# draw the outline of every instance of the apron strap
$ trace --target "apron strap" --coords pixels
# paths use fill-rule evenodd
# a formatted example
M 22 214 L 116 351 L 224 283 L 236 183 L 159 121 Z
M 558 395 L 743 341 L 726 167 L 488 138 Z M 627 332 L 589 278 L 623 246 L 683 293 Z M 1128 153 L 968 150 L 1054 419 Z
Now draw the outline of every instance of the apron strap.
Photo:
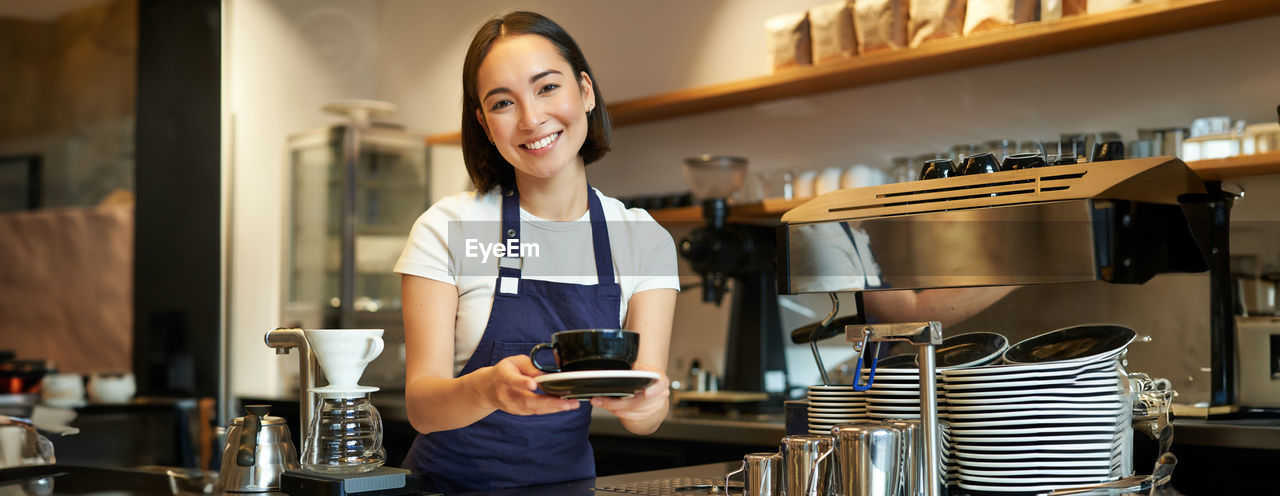
M 602 205 L 598 197 L 588 184 L 587 189 L 590 221 L 592 230 L 592 240 L 598 279 L 598 284 L 614 284 L 614 272 L 612 262 L 613 260 L 607 226 L 605 219 Z
M 615 284 L 610 242 L 602 205 L 598 197 L 588 183 L 587 187 L 589 214 L 592 232 L 592 240 L 598 284 Z M 502 228 L 501 239 L 504 244 L 513 243 L 518 246 L 520 241 L 520 227 L 519 195 L 515 188 L 504 188 L 502 202 Z M 522 264 L 517 257 L 499 257 L 499 293 L 515 294 L 521 274 Z

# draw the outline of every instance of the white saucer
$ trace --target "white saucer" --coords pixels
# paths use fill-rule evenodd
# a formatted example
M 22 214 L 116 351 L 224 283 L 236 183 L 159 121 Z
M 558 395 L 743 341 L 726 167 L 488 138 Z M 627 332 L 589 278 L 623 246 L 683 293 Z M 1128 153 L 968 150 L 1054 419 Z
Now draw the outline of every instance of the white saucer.
M 596 396 L 631 398 L 637 390 L 641 390 L 658 381 L 661 376 L 656 372 L 636 370 L 586 370 L 545 374 L 534 378 L 540 387 L 549 395 L 570 399 L 584 399 Z
M 316 387 L 308 390 L 318 394 L 331 394 L 335 395 L 348 394 L 361 394 L 379 391 L 380 387 L 368 386 L 358 386 L 358 385 L 353 388 L 341 388 L 333 386 Z

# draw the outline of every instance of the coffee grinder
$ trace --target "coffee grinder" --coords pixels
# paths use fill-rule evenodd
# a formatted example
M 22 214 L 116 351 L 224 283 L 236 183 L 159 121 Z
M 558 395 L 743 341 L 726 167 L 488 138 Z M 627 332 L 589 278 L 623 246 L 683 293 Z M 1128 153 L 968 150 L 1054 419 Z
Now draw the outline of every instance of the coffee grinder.
M 295 347 L 300 350 L 300 419 L 303 447 L 300 459 L 302 469 L 285 471 L 280 477 L 281 491 L 290 494 L 382 496 L 420 494 L 421 478 L 408 470 L 383 466 L 386 456 L 382 444 L 383 429 L 380 415 L 370 400 L 370 394 L 379 388 L 359 385 L 358 381 L 366 366 L 383 351 L 382 329 L 337 329 L 307 330 L 282 328 L 268 331 L 265 337 L 266 344 L 282 354 Z M 319 371 L 324 372 L 329 385 L 317 388 L 315 379 Z
M 731 302 L 724 377 L 726 390 L 764 392 L 774 398 L 784 396 L 788 385 L 776 284 L 777 273 L 774 262 L 776 230 L 771 226 L 728 223 L 730 212 L 729 197 L 741 188 L 746 173 L 747 159 L 739 157 L 703 155 L 685 160 L 684 175 L 695 197 L 700 199 L 705 224 L 694 229 L 679 242 L 679 252 L 702 277 L 702 302 L 721 304 L 727 288 L 727 281 L 732 280 Z

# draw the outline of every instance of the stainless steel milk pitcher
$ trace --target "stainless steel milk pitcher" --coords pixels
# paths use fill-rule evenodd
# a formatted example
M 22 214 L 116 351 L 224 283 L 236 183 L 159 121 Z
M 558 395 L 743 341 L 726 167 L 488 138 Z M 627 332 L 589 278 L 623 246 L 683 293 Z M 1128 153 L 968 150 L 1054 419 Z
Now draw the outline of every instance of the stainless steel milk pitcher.
M 832 464 L 829 457 L 833 452 L 832 437 L 823 435 L 795 435 L 784 437 L 781 442 L 783 463 L 784 491 L 785 496 L 829 496 L 834 486 Z
M 839 467 L 836 476 L 840 483 L 840 493 L 844 496 L 897 496 L 902 482 L 902 469 L 905 450 L 902 434 L 897 427 L 882 424 L 860 423 L 839 425 L 833 428 L 835 458 Z
M 780 453 L 770 453 L 758 452 L 745 455 L 742 467 L 726 475 L 725 480 L 726 495 L 730 486 L 729 480 L 732 476 L 739 473 L 743 474 L 744 496 L 782 496 L 782 457 Z

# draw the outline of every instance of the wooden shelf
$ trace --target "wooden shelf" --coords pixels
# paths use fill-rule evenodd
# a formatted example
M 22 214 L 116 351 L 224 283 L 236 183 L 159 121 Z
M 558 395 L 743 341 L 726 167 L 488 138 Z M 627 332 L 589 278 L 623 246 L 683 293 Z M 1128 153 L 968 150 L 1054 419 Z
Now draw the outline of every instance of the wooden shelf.
M 762 202 L 756 203 L 734 205 L 730 206 L 728 222 L 742 223 L 776 222 L 785 212 L 810 200 L 810 198 L 792 200 L 780 199 L 767 199 Z M 702 208 L 698 204 L 693 206 L 659 209 L 649 211 L 656 221 L 663 224 L 671 224 L 686 223 L 701 224 L 705 222 L 702 216 Z
M 1269 153 L 1190 162 L 1186 163 L 1201 179 L 1217 181 L 1248 176 L 1271 174 L 1280 174 L 1280 152 Z M 782 214 L 810 200 L 810 198 L 792 200 L 770 199 L 757 203 L 731 206 L 729 221 L 737 223 L 771 223 L 779 221 Z M 701 206 L 694 206 L 654 210 L 649 212 L 659 223 L 671 225 L 684 223 L 703 224 Z
M 801 96 L 1003 62 L 1053 54 L 1238 21 L 1280 15 L 1276 0 L 1150 0 L 1124 9 L 1105 13 L 1070 17 L 1050 22 L 1033 22 L 961 37 L 931 41 L 913 49 L 860 56 L 841 63 L 792 69 L 771 75 L 650 96 L 610 104 L 608 108 L 615 127 L 636 124 L 749 105 L 784 98 Z M 460 131 L 427 137 L 428 144 L 460 143 Z
M 1280 151 L 1268 153 L 1189 162 L 1188 166 L 1202 179 L 1219 181 L 1239 177 L 1280 173 Z

